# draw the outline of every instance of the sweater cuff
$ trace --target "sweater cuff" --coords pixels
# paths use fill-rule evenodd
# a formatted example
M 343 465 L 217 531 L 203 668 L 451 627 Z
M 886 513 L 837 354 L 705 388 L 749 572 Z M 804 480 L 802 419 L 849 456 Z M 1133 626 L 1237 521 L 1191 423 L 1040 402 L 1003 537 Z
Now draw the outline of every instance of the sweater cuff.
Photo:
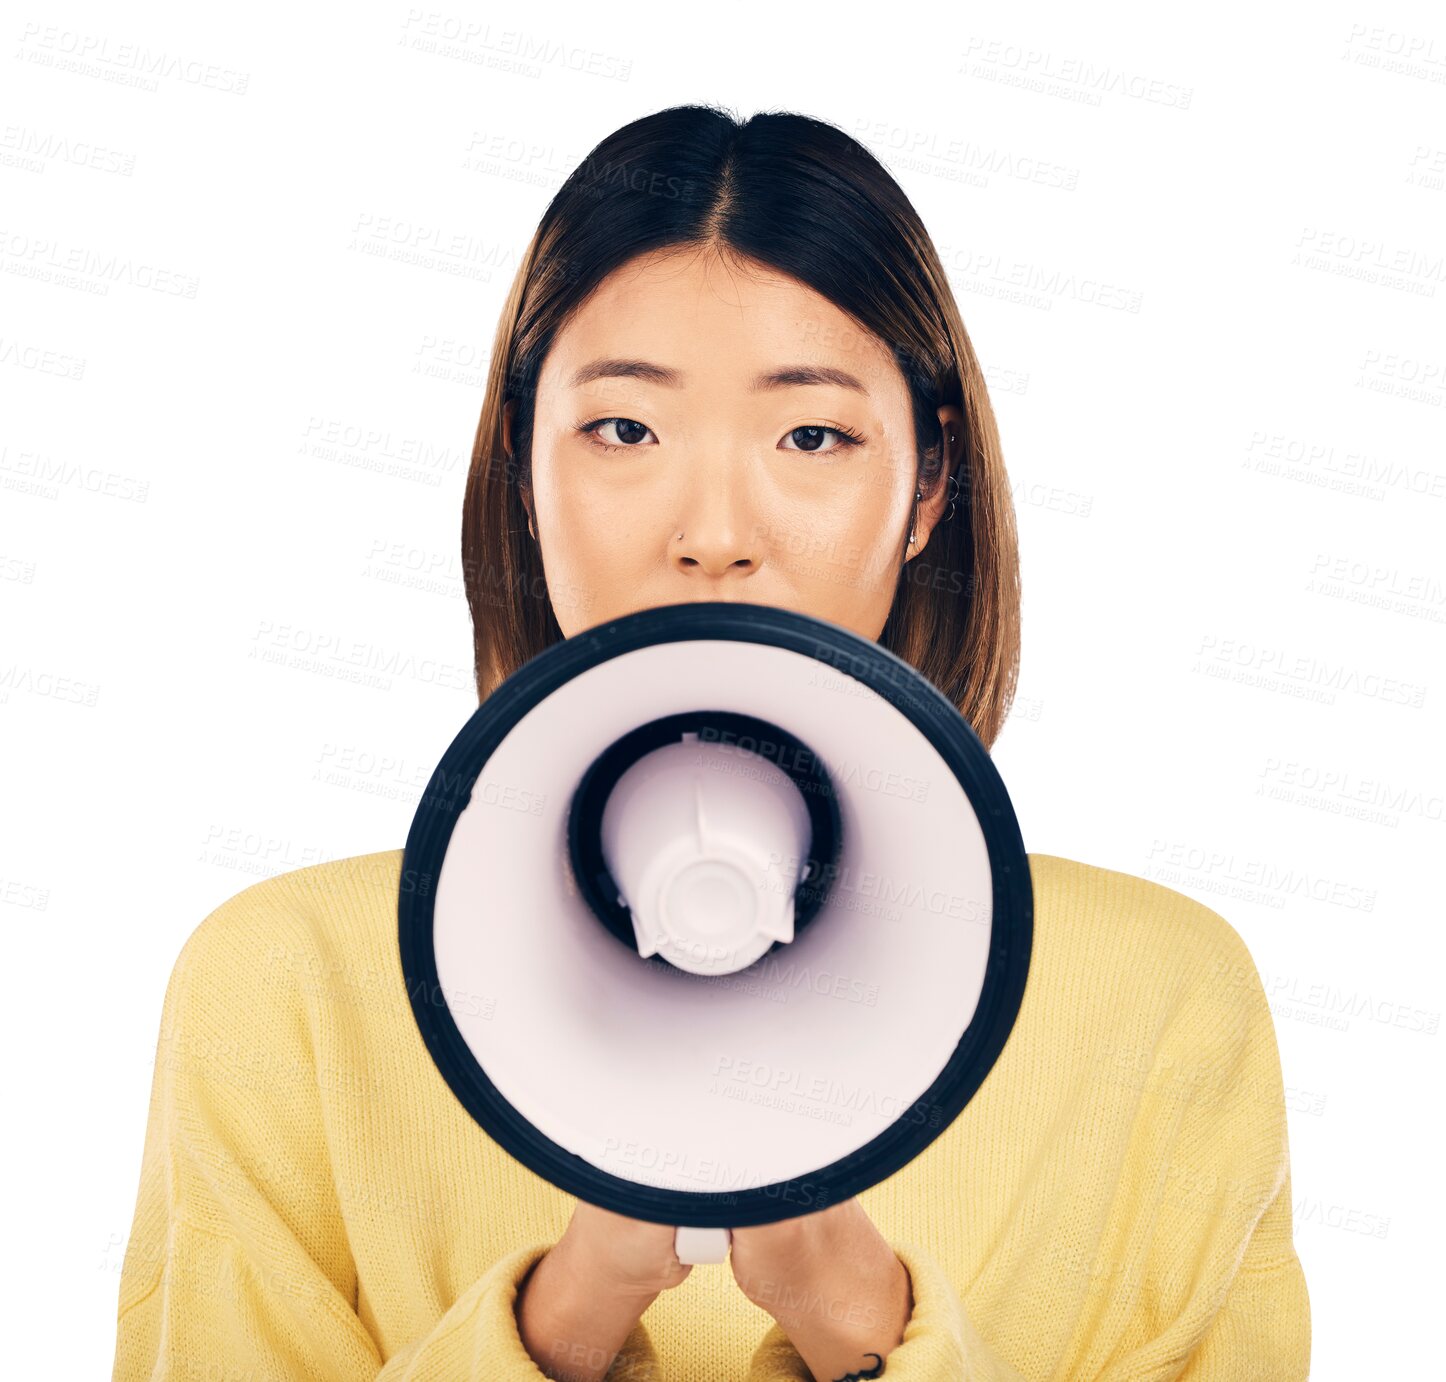
M 483 1292 L 475 1315 L 477 1339 L 488 1341 L 490 1357 L 476 1359 L 480 1370 L 477 1375 L 513 1379 L 517 1382 L 546 1382 L 546 1376 L 526 1349 L 520 1335 L 515 1309 L 519 1289 L 528 1272 L 546 1255 L 552 1245 L 531 1245 L 499 1259 L 487 1276 L 491 1287 Z M 640 1318 L 624 1341 L 605 1378 L 605 1382 L 660 1382 L 659 1360 L 646 1327 Z

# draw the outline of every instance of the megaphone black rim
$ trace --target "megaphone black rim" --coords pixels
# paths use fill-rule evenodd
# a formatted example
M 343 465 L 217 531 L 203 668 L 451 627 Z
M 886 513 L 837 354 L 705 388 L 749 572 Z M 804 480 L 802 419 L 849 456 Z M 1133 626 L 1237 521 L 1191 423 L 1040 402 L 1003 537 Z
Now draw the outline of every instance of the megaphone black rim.
M 413 1015 L 432 1061 L 464 1108 L 509 1154 L 555 1186 L 595 1205 L 645 1221 L 700 1227 L 747 1227 L 821 1210 L 865 1191 L 910 1163 L 950 1126 L 977 1091 L 1006 1044 L 1022 1002 L 1032 945 L 1033 897 L 1027 855 L 1008 793 L 984 746 L 953 704 L 911 666 L 881 646 L 839 625 L 773 606 L 728 601 L 659 606 L 620 617 L 550 646 L 521 667 L 489 696 L 458 733 L 437 766 L 414 816 L 404 851 L 398 903 L 400 961 Z M 875 691 L 911 721 L 959 780 L 980 823 L 991 869 L 992 923 L 984 979 L 974 1016 L 942 1072 L 918 1100 L 870 1142 L 810 1174 L 755 1187 L 728 1191 L 694 1191 L 643 1184 L 606 1172 L 546 1136 L 502 1095 L 473 1055 L 445 1002 L 432 1001 L 441 990 L 433 939 L 436 886 L 455 824 L 469 803 L 472 787 L 500 743 L 533 708 L 574 677 L 619 655 L 666 642 L 728 639 L 778 647 L 835 667 Z

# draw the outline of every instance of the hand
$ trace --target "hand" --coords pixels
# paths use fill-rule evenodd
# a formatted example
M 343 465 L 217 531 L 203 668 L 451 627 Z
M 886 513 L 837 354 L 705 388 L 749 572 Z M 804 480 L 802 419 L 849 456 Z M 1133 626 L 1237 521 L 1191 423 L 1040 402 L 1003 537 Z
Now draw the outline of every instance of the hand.
M 691 1272 L 692 1264 L 680 1264 L 675 1251 L 675 1230 L 674 1226 L 640 1221 L 579 1200 L 566 1231 L 552 1251 L 566 1258 L 584 1279 L 601 1289 L 651 1300 L 666 1289 L 678 1286 Z
M 514 1307 L 523 1346 L 545 1376 L 559 1382 L 598 1382 L 609 1372 L 622 1344 L 659 1293 L 684 1281 L 693 1267 L 679 1262 L 674 1251 L 675 1230 L 672 1226 L 641 1222 L 579 1200 L 565 1232 L 520 1283 Z
M 818 1382 L 830 1382 L 856 1370 L 867 1377 L 900 1342 L 914 1306 L 909 1274 L 856 1197 L 825 1210 L 768 1225 L 733 1229 L 730 1265 L 743 1293 L 777 1320 Z

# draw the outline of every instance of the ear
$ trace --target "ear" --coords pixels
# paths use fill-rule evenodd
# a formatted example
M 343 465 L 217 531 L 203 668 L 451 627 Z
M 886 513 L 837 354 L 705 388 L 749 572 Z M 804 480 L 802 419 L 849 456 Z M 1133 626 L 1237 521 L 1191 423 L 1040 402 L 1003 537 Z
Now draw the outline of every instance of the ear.
M 512 441 L 515 410 L 515 400 L 509 400 L 504 403 L 502 417 L 502 442 L 509 480 L 516 471 L 516 466 Z M 531 490 L 526 484 L 518 483 L 519 494 L 527 514 L 529 534 L 536 540 L 536 525 Z
M 519 486 L 519 494 L 527 514 L 528 527 L 529 533 L 533 540 L 537 541 L 536 523 L 531 494 L 529 489 L 524 486 Z
M 508 399 L 503 406 L 501 424 L 501 440 L 504 455 L 510 466 L 513 460 L 513 431 L 515 411 L 515 400 Z
M 943 442 L 943 461 L 935 484 L 919 501 L 915 527 L 915 543 L 906 546 L 905 560 L 913 559 L 923 551 L 934 528 L 947 508 L 950 496 L 958 491 L 947 482 L 952 474 L 958 477 L 958 468 L 964 449 L 963 434 L 964 420 L 962 409 L 952 404 L 940 406 L 937 414 Z

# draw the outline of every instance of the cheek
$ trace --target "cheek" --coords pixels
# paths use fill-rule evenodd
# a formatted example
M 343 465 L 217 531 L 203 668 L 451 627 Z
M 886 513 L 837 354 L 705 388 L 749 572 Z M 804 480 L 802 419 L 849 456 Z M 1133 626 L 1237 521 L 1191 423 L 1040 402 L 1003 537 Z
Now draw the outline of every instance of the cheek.
M 657 527 L 656 501 L 644 490 L 633 487 L 630 493 L 576 463 L 565 463 L 540 469 L 533 484 L 548 565 L 573 568 L 593 579 L 594 573 L 605 573 L 608 568 L 625 562 L 647 535 Z
M 773 473 L 771 487 L 760 488 L 758 509 L 767 512 L 780 528 L 851 540 L 856 544 L 889 543 L 904 491 L 910 488 L 910 482 L 889 459 L 876 453 L 858 457 L 847 456 L 829 467 L 801 465 L 795 475 L 782 467 Z
M 840 549 L 847 548 L 846 560 L 856 561 L 874 552 L 892 553 L 900 523 L 907 523 L 912 491 L 904 477 L 883 463 L 873 463 L 840 477 L 808 506 L 791 506 L 788 521 L 819 537 L 831 539 Z
M 764 553 L 769 564 L 800 591 L 808 591 L 821 608 L 840 611 L 871 599 L 881 591 L 891 591 L 896 580 L 899 552 L 892 528 L 885 527 L 889 510 L 886 501 L 868 509 L 852 505 L 812 516 L 812 521 L 800 521 L 793 514 L 770 530 Z

